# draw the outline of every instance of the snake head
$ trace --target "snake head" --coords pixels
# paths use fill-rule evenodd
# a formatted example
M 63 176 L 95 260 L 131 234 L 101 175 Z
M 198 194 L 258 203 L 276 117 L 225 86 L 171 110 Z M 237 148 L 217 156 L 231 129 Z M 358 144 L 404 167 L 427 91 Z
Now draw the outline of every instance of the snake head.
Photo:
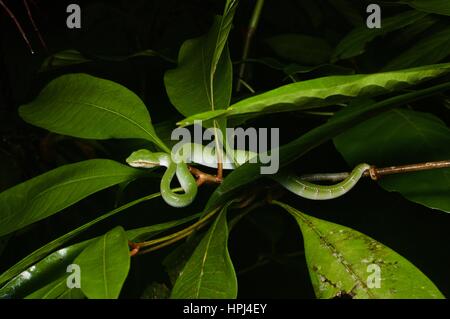
M 126 161 L 129 165 L 133 167 L 146 168 L 152 168 L 154 167 L 163 165 L 163 163 L 161 163 L 161 154 L 165 154 L 163 153 L 155 153 L 145 149 L 141 149 L 132 153 L 126 160 Z

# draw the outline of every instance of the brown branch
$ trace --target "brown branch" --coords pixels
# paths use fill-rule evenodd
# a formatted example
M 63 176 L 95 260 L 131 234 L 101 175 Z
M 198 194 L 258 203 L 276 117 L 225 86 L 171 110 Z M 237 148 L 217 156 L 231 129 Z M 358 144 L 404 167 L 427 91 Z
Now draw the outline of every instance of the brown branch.
M 158 239 L 136 243 L 129 241 L 130 251 L 130 256 L 134 256 L 139 254 L 143 254 L 160 249 L 185 238 L 206 225 L 207 221 L 216 214 L 220 207 L 219 207 L 203 217 L 195 223 L 179 231 Z M 370 176 L 373 180 L 377 180 L 383 176 L 394 174 L 444 168 L 450 168 L 450 160 L 429 162 L 406 165 L 402 165 L 379 168 L 373 166 L 363 174 L 364 178 Z M 339 173 L 326 173 L 302 175 L 300 179 L 308 181 L 330 181 L 334 182 L 343 180 L 348 177 L 350 173 L 345 172 Z M 191 173 L 197 177 L 197 183 L 200 185 L 204 183 L 220 183 L 218 177 L 203 172 L 194 167 L 190 167 Z M 246 206 L 252 202 L 243 201 L 240 206 L 241 208 Z M 143 247 L 148 247 L 146 250 L 140 251 Z
M 373 180 L 377 180 L 383 176 L 395 174 L 400 174 L 404 173 L 420 171 L 445 168 L 450 168 L 450 160 L 445 160 L 443 161 L 427 162 L 414 164 L 394 166 L 379 168 L 372 166 L 369 171 L 364 173 L 364 176 L 370 176 Z
M 0 4 L 4 9 L 8 15 L 13 21 L 16 27 L 19 31 L 23 39 L 27 45 L 33 55 L 35 53 L 28 38 L 21 25 L 11 10 L 4 4 L 3 0 L 0 0 Z
M 136 243 L 131 241 L 130 240 L 128 244 L 131 249 L 130 256 L 134 256 L 138 254 L 144 254 L 164 247 L 185 238 L 201 228 L 206 225 L 206 224 L 212 216 L 214 216 L 221 207 L 218 207 L 200 219 L 195 223 L 179 231 L 163 237 L 152 240 L 141 242 Z M 140 249 L 146 247 L 151 247 L 147 249 L 142 251 Z
M 374 180 L 379 180 L 382 176 L 427 170 L 445 168 L 450 168 L 450 160 L 446 160 L 442 161 L 428 162 L 413 164 L 405 165 L 389 166 L 391 167 L 378 168 L 374 166 L 363 174 L 364 177 L 370 177 Z M 336 182 L 341 181 L 348 177 L 351 174 L 348 172 L 341 172 L 339 173 L 329 173 L 309 174 L 301 175 L 299 178 L 306 181 L 313 182 L 323 181 Z
M 221 159 L 219 162 L 218 160 L 217 169 L 217 174 L 216 178 L 218 183 L 222 183 L 221 182 L 223 179 L 223 164 Z
M 132 241 L 128 241 L 128 244 L 131 249 L 129 253 L 130 257 L 132 257 L 138 254 L 139 250 L 140 247 L 133 242 Z
M 35 32 L 37 35 L 41 44 L 46 51 L 48 52 L 48 48 L 34 20 L 29 6 L 27 0 L 23 0 L 24 5 L 27 11 L 28 16 L 31 22 Z
M 219 184 L 221 183 L 223 178 L 221 177 L 208 174 L 194 167 L 190 166 L 189 165 L 189 169 L 192 174 L 197 178 L 197 185 L 200 186 L 204 184 L 204 183 L 215 184 Z

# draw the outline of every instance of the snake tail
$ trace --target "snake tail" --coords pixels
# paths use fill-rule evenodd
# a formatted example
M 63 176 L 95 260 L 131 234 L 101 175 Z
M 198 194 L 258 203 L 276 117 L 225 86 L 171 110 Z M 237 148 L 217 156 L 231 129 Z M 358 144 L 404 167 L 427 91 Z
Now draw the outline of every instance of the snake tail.
M 370 168 L 369 164 L 363 163 L 356 166 L 345 180 L 333 185 L 320 185 L 301 180 L 293 174 L 281 174 L 280 176 L 276 176 L 273 178 L 285 188 L 293 193 L 305 198 L 315 200 L 327 200 L 339 197 L 345 194 L 353 188 L 362 176 L 364 172 Z

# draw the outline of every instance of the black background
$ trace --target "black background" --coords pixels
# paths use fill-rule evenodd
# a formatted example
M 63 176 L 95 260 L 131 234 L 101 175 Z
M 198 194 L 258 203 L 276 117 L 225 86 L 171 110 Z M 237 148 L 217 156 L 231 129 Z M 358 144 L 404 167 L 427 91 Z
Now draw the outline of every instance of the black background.
M 69 72 L 85 72 L 121 83 L 141 96 L 148 107 L 154 122 L 182 118 L 170 104 L 162 82 L 164 71 L 175 66 L 158 58 L 138 58 L 120 62 L 99 62 L 38 74 L 39 66 L 47 55 L 34 34 L 21 1 L 5 0 L 28 34 L 36 54 L 32 55 L 11 20 L 0 9 L 0 155 L 0 191 L 57 166 L 93 157 L 110 157 L 122 162 L 128 150 L 124 142 L 114 141 L 102 142 L 107 151 L 103 154 L 89 144 L 70 138 L 55 142 L 48 133 L 24 123 L 16 114 L 20 105 L 31 100 L 50 79 Z M 35 19 L 51 54 L 66 49 L 76 49 L 90 56 L 123 56 L 145 49 L 154 49 L 176 59 L 179 47 L 184 40 L 201 35 L 208 30 L 214 14 L 221 14 L 222 1 L 151 1 L 76 1 L 82 8 L 82 30 L 69 30 L 65 25 L 67 4 L 74 1 L 41 0 L 37 1 L 37 8 L 31 5 Z M 446 296 L 450 296 L 450 257 L 448 246 L 450 239 L 450 219 L 448 215 L 405 200 L 401 195 L 384 191 L 372 182 L 363 180 L 355 190 L 335 201 L 316 202 L 285 195 L 284 201 L 312 215 L 353 228 L 376 239 L 404 256 L 425 273 Z M 239 298 L 314 298 L 302 250 L 302 239 L 296 223 L 279 208 L 265 206 L 256 210 L 231 232 L 230 252 L 239 280 Z M 300 1 L 266 1 L 260 25 L 252 50 L 254 56 L 273 56 L 262 40 L 271 35 L 293 32 L 324 36 L 334 45 L 352 28 L 326 1 L 315 1 L 324 10 L 321 16 L 310 16 L 304 9 Z M 4 270 L 35 249 L 62 234 L 112 208 L 114 197 L 113 190 L 103 191 L 60 213 L 17 233 L 9 241 L 1 256 L 0 271 Z M 89 238 L 120 224 L 127 228 L 139 227 L 176 218 L 200 211 L 212 188 L 202 192 L 196 203 L 183 212 L 166 206 L 160 199 L 139 206 L 106 221 L 81 237 Z M 123 298 L 138 298 L 146 286 L 154 281 L 168 283 L 168 278 L 160 263 L 170 249 L 133 259 L 131 272 L 122 293 Z M 333 171 L 346 170 L 346 164 L 330 141 L 301 159 L 296 165 L 302 172 Z M 321 123 L 317 118 L 302 119 L 302 125 L 298 125 L 298 118 L 294 115 L 287 121 L 284 115 L 273 115 L 251 124 L 262 127 L 280 127 L 283 141 L 288 141 Z M 241 1 L 229 41 L 233 60 L 239 60 L 243 38 L 254 1 Z M 262 66 L 252 68 L 252 84 L 259 92 L 283 84 L 284 75 Z M 393 54 L 388 50 L 392 44 L 388 37 L 373 43 L 373 63 L 361 63 L 360 72 L 374 72 Z M 157 191 L 157 185 L 142 181 L 133 185 L 127 193 L 128 199 Z M 262 255 L 272 255 L 271 262 L 247 272 Z M 278 257 L 287 253 L 298 253 L 298 257 L 286 260 Z M 397 12 L 399 8 L 387 6 L 382 13 L 391 14 Z M 364 15 L 364 1 L 357 1 L 356 7 Z M 448 115 L 438 114 L 449 124 Z

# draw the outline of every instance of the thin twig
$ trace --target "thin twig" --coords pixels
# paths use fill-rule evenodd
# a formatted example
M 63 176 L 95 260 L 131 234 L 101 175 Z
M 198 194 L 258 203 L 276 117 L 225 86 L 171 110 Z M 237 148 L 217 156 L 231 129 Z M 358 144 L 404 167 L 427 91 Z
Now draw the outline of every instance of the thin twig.
M 209 174 L 206 173 L 194 167 L 190 166 L 189 165 L 189 169 L 192 174 L 197 178 L 197 185 L 200 186 L 204 184 L 204 183 L 219 184 L 222 182 L 222 178 Z
M 131 249 L 130 255 L 142 254 L 148 252 L 158 249 L 164 247 L 169 244 L 180 240 L 188 236 L 205 225 L 207 221 L 219 211 L 220 207 L 218 207 L 202 218 L 195 223 L 179 231 L 163 237 L 148 241 L 140 242 L 137 243 L 129 241 L 129 245 Z M 149 249 L 142 251 L 139 250 L 145 247 L 155 247 L 155 249 Z
M 213 121 L 214 125 L 214 132 L 216 137 L 215 142 L 217 159 L 217 179 L 221 182 L 223 178 L 223 160 L 222 145 L 221 145 L 223 141 L 218 138 L 217 137 L 222 135 L 218 135 L 217 132 L 221 133 L 220 126 L 216 120 Z
M 27 0 L 23 0 L 24 5 L 26 8 L 28 16 L 31 22 L 35 32 L 37 35 L 41 44 L 46 51 L 47 52 L 48 52 L 48 48 L 34 20 L 30 9 L 28 4 Z
M 249 90 L 251 94 L 255 94 L 256 92 L 244 79 L 240 78 L 239 81 L 239 83 L 243 85 Z
M 245 38 L 244 43 L 242 58 L 245 61 L 248 57 L 252 40 L 257 28 L 261 14 L 262 9 L 264 4 L 264 0 L 257 0 L 253 12 L 246 34 Z M 245 71 L 246 65 L 244 61 L 239 68 L 238 78 L 236 86 L 236 92 L 240 92 L 242 83 L 241 79 L 243 79 L 245 75 Z
M 387 167 L 381 168 L 377 168 L 373 166 L 369 172 L 365 172 L 364 176 L 369 176 L 373 179 L 376 180 L 384 176 L 388 175 L 405 173 L 412 172 L 428 170 L 446 168 L 450 168 L 450 160 L 446 160 L 442 161 L 428 162 L 414 164 L 394 166 Z
M 3 0 L 0 0 L 0 5 L 4 8 L 8 15 L 13 21 L 16 27 L 19 31 L 23 39 L 27 45 L 33 55 L 35 53 L 28 38 L 21 25 L 11 10 L 4 4 Z
M 363 174 L 364 177 L 370 177 L 375 180 L 379 179 L 383 176 L 395 174 L 405 173 L 419 171 L 435 169 L 446 168 L 450 168 L 450 160 L 443 160 L 445 161 L 427 162 L 414 164 L 393 166 L 381 168 L 377 168 L 374 166 Z M 343 180 L 351 174 L 348 172 L 341 172 L 339 173 L 329 173 L 309 174 L 301 175 L 299 178 L 302 180 L 313 182 L 327 181 L 332 182 L 337 182 Z

